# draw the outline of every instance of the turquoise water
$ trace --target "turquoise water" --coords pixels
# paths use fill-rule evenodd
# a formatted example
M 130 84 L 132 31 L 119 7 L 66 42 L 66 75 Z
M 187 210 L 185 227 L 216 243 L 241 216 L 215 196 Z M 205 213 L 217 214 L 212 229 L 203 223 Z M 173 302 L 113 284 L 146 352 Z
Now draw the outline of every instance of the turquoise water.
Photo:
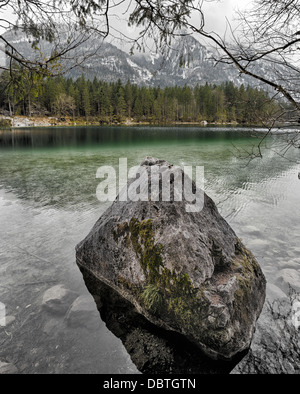
M 83 327 L 75 329 L 67 325 L 64 319 L 50 314 L 42 308 L 43 293 L 53 285 L 62 284 L 80 295 L 89 295 L 75 261 L 75 245 L 85 237 L 94 223 L 109 205 L 98 202 L 96 195 L 96 189 L 99 182 L 96 178 L 97 167 L 104 165 L 113 165 L 117 170 L 119 158 L 128 158 L 128 166 L 138 165 L 146 156 L 160 157 L 176 165 L 202 165 L 205 170 L 205 190 L 216 202 L 221 213 L 257 257 L 270 284 L 275 283 L 278 272 L 284 268 L 300 269 L 300 211 L 298 207 L 300 194 L 299 165 L 300 149 L 290 149 L 284 159 L 281 155 L 286 144 L 283 134 L 268 137 L 262 147 L 263 158 L 249 161 L 249 155 L 262 137 L 262 130 L 235 128 L 160 127 L 71 128 L 28 129 L 0 132 L 0 301 L 6 305 L 7 315 L 16 318 L 6 329 L 0 328 L 0 361 L 12 362 L 23 373 L 138 373 L 137 369 L 120 340 L 111 333 L 100 319 L 92 333 Z M 275 294 L 268 292 L 270 301 Z

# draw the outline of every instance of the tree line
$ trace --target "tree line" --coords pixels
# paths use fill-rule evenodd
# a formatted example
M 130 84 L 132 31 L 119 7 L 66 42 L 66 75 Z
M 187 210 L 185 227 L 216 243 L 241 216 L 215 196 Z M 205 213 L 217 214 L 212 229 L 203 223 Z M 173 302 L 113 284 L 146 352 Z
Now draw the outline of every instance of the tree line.
M 238 87 L 231 82 L 227 82 L 220 85 L 205 84 L 192 87 L 188 86 L 160 87 L 154 87 L 138 86 L 128 81 L 124 85 L 120 80 L 110 83 L 96 79 L 89 80 L 82 76 L 76 80 L 61 77 L 51 78 L 44 77 L 38 74 L 23 70 L 22 73 L 16 74 L 13 79 L 4 72 L 0 76 L 0 106 L 1 112 L 11 115 L 24 115 L 28 116 L 37 115 L 77 118 L 82 116 L 87 122 L 92 117 L 97 119 L 101 123 L 123 122 L 127 118 L 140 122 L 158 123 L 162 124 L 174 122 L 199 122 L 204 121 L 222 123 L 236 122 L 242 124 L 254 124 L 269 120 L 278 109 L 278 104 L 271 100 L 266 92 L 256 88 L 242 85 Z

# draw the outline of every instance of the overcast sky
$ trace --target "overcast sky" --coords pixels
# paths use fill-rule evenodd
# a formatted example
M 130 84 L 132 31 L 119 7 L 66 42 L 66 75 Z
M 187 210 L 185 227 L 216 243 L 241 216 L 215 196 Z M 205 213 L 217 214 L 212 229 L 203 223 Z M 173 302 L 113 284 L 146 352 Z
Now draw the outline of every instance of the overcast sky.
M 205 2 L 204 7 L 206 22 L 206 30 L 215 30 L 213 31 L 220 30 L 217 32 L 221 34 L 226 26 L 226 18 L 234 25 L 235 11 L 239 10 L 243 10 L 251 4 L 251 0 L 218 0 L 220 1 Z
M 208 31 L 213 30 L 221 34 L 224 32 L 226 24 L 226 17 L 232 23 L 234 23 L 234 11 L 238 9 L 245 9 L 247 5 L 251 4 L 251 0 L 214 0 L 210 1 L 206 0 L 204 2 L 204 7 L 206 23 L 206 30 Z M 10 20 L 14 19 L 9 9 L 6 11 L 1 10 L 0 14 L 0 18 L 7 18 Z M 120 20 L 117 23 L 118 27 L 122 26 L 125 32 L 131 34 L 133 33 L 133 29 L 127 27 L 123 20 L 119 26 Z M 3 33 L 3 29 L 0 29 L 0 33 Z
M 223 36 L 226 31 L 226 24 L 228 20 L 233 27 L 237 26 L 236 16 L 236 11 L 240 10 L 241 11 L 251 6 L 252 0 L 205 0 L 203 4 L 203 8 L 205 16 L 205 30 L 208 32 L 213 31 Z M 129 37 L 133 37 L 137 35 L 135 27 L 128 27 L 120 12 L 120 16 L 113 22 L 113 26 L 114 26 L 125 34 Z M 128 50 L 131 46 L 130 44 L 128 47 L 124 41 L 120 42 L 119 40 L 113 38 L 112 43 L 124 50 Z M 118 37 L 118 33 L 112 30 L 114 35 Z M 197 25 L 197 20 L 193 20 L 193 24 Z M 202 43 L 206 44 L 205 42 Z

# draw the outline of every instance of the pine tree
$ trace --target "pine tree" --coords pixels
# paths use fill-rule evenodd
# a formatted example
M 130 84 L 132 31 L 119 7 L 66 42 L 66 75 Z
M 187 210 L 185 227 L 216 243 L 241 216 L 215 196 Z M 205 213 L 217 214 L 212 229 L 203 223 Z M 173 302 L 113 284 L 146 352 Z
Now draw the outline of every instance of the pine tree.
M 116 108 L 116 112 L 120 120 L 123 118 L 126 112 L 126 107 L 127 107 L 125 99 L 125 95 L 124 88 L 121 86 L 119 89 L 117 96 Z
M 125 93 L 125 97 L 126 109 L 126 115 L 130 118 L 131 118 L 133 102 L 134 102 L 133 90 L 130 81 L 127 81 L 127 82 L 124 89 Z

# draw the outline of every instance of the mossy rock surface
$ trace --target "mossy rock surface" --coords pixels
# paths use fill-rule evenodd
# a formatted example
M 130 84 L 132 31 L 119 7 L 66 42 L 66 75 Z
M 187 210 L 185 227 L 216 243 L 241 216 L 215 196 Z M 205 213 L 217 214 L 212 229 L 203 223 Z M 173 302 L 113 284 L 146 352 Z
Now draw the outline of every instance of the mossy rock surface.
M 169 202 L 153 201 L 122 202 L 117 199 L 98 221 L 89 234 L 76 248 L 78 265 L 85 268 L 96 277 L 111 287 L 135 306 L 137 310 L 153 323 L 166 329 L 179 332 L 195 343 L 210 357 L 229 359 L 249 348 L 258 318 L 264 305 L 266 283 L 262 270 L 252 253 L 243 245 L 227 222 L 222 218 L 212 200 L 204 193 L 204 207 L 200 212 L 186 213 L 186 200 L 178 202 L 173 200 Z M 140 188 L 149 186 L 152 165 L 158 165 L 161 172 L 172 172 L 180 175 L 182 170 L 172 166 L 162 160 L 147 158 L 142 165 L 147 171 L 145 176 L 140 180 Z

